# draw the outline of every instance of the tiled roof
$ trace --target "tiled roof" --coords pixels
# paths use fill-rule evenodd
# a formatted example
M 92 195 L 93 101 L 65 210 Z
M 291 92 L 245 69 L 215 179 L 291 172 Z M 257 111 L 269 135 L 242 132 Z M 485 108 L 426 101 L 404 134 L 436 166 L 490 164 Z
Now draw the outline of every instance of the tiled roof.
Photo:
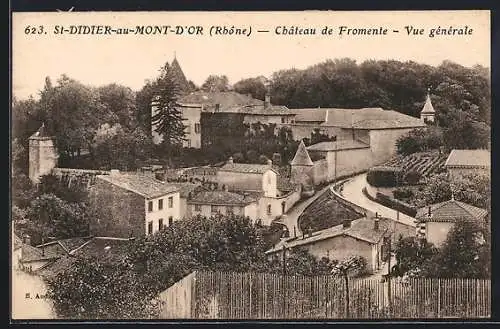
M 162 196 L 166 194 L 177 192 L 180 188 L 178 186 L 168 183 L 163 182 L 147 175 L 139 174 L 120 174 L 103 175 L 97 176 L 97 178 L 105 181 L 148 198 L 153 198 Z
M 262 174 L 270 170 L 277 172 L 276 171 L 272 166 L 265 164 L 267 165 L 259 164 L 254 164 L 234 163 L 227 163 L 218 170 L 224 172 L 227 172 L 252 173 L 253 174 Z
M 256 199 L 251 196 L 245 196 L 241 194 L 233 192 L 220 190 L 214 191 L 203 191 L 198 193 L 191 198 L 187 203 L 196 204 L 224 205 L 246 205 L 256 201 Z
M 463 150 L 453 149 L 449 155 L 445 163 L 445 166 L 454 166 L 477 167 L 490 167 L 491 163 L 491 153 L 487 150 Z
M 280 115 L 280 116 L 284 115 L 295 116 L 295 114 L 285 106 L 272 105 L 266 108 L 262 105 L 254 105 L 234 106 L 223 109 L 223 112 L 230 113 L 241 113 L 249 115 L 259 115 L 263 116 L 267 115 L 271 116 L 272 115 Z
M 329 151 L 344 150 L 364 148 L 368 148 L 371 147 L 367 144 L 357 140 L 341 140 L 337 141 L 321 142 L 307 147 L 307 150 L 318 151 Z
M 78 258 L 68 255 L 55 260 L 51 262 L 39 269 L 34 272 L 44 278 L 49 279 L 55 278 L 59 274 L 72 267 Z
M 44 260 L 49 260 L 61 257 L 61 254 L 54 252 L 49 251 L 45 251 L 45 252 L 38 248 L 31 246 L 27 244 L 23 244 L 21 248 L 21 262 L 28 262 Z
M 47 246 L 53 245 L 55 244 L 59 244 L 62 249 L 65 253 L 69 253 L 82 245 L 86 242 L 92 238 L 90 237 L 77 237 L 75 238 L 71 238 L 54 241 L 49 242 L 44 244 L 38 245 L 37 248 L 41 248 Z
M 312 233 L 312 236 L 303 238 L 299 237 L 284 240 L 277 244 L 273 249 L 266 251 L 266 253 L 272 253 L 281 251 L 284 245 L 289 248 L 305 245 L 328 239 L 334 238 L 342 235 L 347 236 L 373 244 L 377 243 L 385 236 L 389 229 L 391 221 L 390 219 L 380 218 L 379 221 L 379 230 L 374 230 L 374 220 L 370 218 L 364 217 L 363 218 L 352 220 L 350 228 L 344 228 L 342 224 L 336 226 Z
M 420 119 L 390 110 L 385 110 L 381 108 L 370 108 L 348 109 L 335 108 L 323 109 L 320 108 L 316 109 L 297 109 L 291 110 L 296 113 L 295 122 L 321 122 L 321 126 L 329 126 L 346 128 L 367 129 L 383 129 L 406 128 L 423 127 L 426 125 Z
M 202 185 L 198 184 L 186 182 L 182 183 L 174 183 L 170 182 L 169 184 L 175 186 L 177 186 L 179 189 L 181 199 L 182 198 L 187 198 L 189 195 L 189 193 L 193 192 Z
M 204 105 L 207 111 L 213 111 L 214 104 L 220 104 L 220 110 L 223 111 L 228 108 L 230 108 L 239 105 L 262 105 L 262 101 L 253 98 L 233 91 L 223 92 L 217 92 L 195 91 L 179 98 L 178 102 L 181 104 L 195 104 Z
M 295 166 L 313 166 L 313 163 L 302 140 L 301 141 L 296 152 L 294 157 L 291 162 L 290 165 Z
M 415 217 L 419 222 L 454 222 L 460 219 L 471 220 L 475 221 L 484 219 L 487 214 L 487 210 L 480 208 L 455 200 L 451 200 L 431 205 L 430 204 L 431 212 L 431 217 L 428 216 L 430 206 L 419 208 Z
M 133 239 L 114 238 L 108 237 L 95 237 L 89 241 L 73 252 L 72 255 L 78 257 L 88 258 L 92 258 L 106 261 L 111 260 L 120 260 L 124 259 L 127 255 L 128 250 L 129 246 L 133 243 Z
M 432 104 L 429 93 L 428 95 L 427 93 L 427 97 L 425 103 L 421 112 L 422 113 L 435 113 L 435 111 Z

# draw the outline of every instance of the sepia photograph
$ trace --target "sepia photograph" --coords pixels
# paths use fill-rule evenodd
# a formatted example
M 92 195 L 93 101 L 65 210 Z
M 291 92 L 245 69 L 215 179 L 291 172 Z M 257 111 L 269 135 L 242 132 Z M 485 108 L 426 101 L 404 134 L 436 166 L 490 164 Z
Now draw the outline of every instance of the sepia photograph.
M 12 13 L 12 64 L 10 142 L 11 183 L 10 222 L 11 320 L 111 320 L 330 321 L 491 319 L 491 45 L 490 10 L 435 11 L 144 12 L 80 12 L 72 7 L 69 11 Z

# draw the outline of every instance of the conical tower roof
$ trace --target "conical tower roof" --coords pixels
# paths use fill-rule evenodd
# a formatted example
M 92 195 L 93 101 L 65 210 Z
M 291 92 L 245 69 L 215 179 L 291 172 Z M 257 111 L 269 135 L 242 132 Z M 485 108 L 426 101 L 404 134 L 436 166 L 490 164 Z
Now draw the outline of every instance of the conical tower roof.
M 41 126 L 30 138 L 47 138 L 51 137 L 51 136 L 48 131 L 43 122 Z
M 425 103 L 421 112 L 422 113 L 435 113 L 435 111 L 434 109 L 431 101 L 429 92 L 428 91 Z
M 183 71 L 176 57 L 175 56 L 170 66 L 170 70 L 172 70 L 172 74 L 174 75 L 179 88 L 182 91 L 189 91 L 189 84 Z
M 308 153 L 304 143 L 301 141 L 299 145 L 296 153 L 291 163 L 292 166 L 313 166 L 313 163 Z

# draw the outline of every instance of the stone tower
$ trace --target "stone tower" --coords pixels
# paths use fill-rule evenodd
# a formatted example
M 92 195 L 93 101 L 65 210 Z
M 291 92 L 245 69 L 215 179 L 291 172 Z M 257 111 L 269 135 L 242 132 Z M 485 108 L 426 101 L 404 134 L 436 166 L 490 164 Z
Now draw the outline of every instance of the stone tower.
M 313 184 L 313 167 L 314 165 L 308 153 L 304 143 L 301 141 L 299 145 L 296 153 L 293 159 L 290 164 L 291 168 L 291 179 L 296 183 L 301 184 L 306 186 Z
M 57 166 L 58 156 L 53 136 L 50 136 L 44 124 L 42 124 L 38 131 L 33 134 L 29 139 L 29 178 L 34 183 L 38 183 L 41 176 L 48 174 Z
M 435 114 L 436 112 L 433 107 L 430 97 L 430 90 L 428 89 L 426 100 L 420 115 L 421 120 L 426 123 L 434 123 L 435 121 Z

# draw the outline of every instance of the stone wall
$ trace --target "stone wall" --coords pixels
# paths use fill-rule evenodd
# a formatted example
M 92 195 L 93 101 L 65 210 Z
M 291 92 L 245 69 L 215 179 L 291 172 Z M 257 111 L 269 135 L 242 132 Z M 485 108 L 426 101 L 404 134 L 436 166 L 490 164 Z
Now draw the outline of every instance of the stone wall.
M 145 236 L 145 202 L 143 197 L 134 193 L 121 188 L 101 179 L 97 179 L 95 185 L 90 190 L 89 200 L 91 209 L 96 210 L 96 215 L 91 217 L 90 228 L 91 235 L 93 235 L 128 238 L 133 237 L 139 238 Z

